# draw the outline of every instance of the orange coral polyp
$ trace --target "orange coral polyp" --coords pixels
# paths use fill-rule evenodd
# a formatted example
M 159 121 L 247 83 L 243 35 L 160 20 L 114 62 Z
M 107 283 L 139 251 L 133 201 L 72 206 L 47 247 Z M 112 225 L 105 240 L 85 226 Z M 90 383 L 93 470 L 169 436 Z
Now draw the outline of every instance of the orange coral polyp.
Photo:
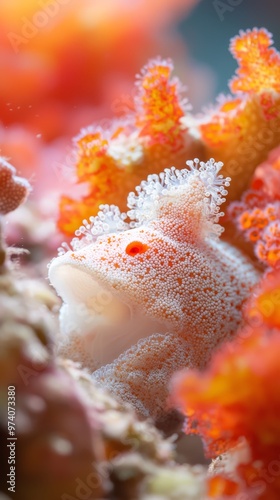
M 239 220 L 240 226 L 243 230 L 247 230 L 253 228 L 261 230 L 266 227 L 269 221 L 275 220 L 276 217 L 272 210 L 268 211 L 267 209 L 263 210 L 256 208 L 251 211 L 245 212 L 241 215 Z
M 132 241 L 126 248 L 126 253 L 131 256 L 135 256 L 135 255 L 144 253 L 147 251 L 148 247 L 148 245 L 141 243 L 143 242 L 136 241 Z
M 271 34 L 265 29 L 256 29 L 245 31 L 240 31 L 240 35 L 232 39 L 230 49 L 233 55 L 237 60 L 239 64 L 239 68 L 231 82 L 230 87 L 233 93 L 243 92 L 246 93 L 258 93 L 268 91 L 280 92 L 280 54 L 272 47 L 273 41 Z
M 274 268 L 278 268 L 280 264 L 280 223 L 279 218 L 278 220 L 271 222 L 264 230 L 261 235 L 261 238 L 258 238 L 258 242 L 256 247 L 255 252 L 258 258 L 269 266 Z
M 280 178 L 279 174 L 280 154 L 279 148 L 275 148 L 271 153 L 267 161 L 262 164 L 260 164 L 251 182 L 251 188 L 243 194 L 241 202 L 235 202 L 230 205 L 227 212 L 227 218 L 235 223 L 238 230 L 242 232 L 246 240 L 254 243 L 254 251 L 255 255 L 259 261 L 269 267 L 276 269 L 280 267 L 280 209 L 279 196 Z
M 273 270 L 268 273 L 263 281 L 261 282 L 259 291 L 256 296 L 253 296 L 248 303 L 246 309 L 246 317 L 252 317 L 252 315 L 257 314 L 262 323 L 270 327 L 280 329 L 280 270 Z
M 242 103 L 241 99 L 233 99 L 235 100 L 230 100 L 223 103 L 220 109 L 220 111 L 226 113 L 234 110 Z
M 143 69 L 138 82 L 139 93 L 138 102 L 138 107 L 136 117 L 136 125 L 139 129 L 140 137 L 145 135 L 150 144 L 160 143 L 169 145 L 173 149 L 178 146 L 177 140 L 182 147 L 183 141 L 183 131 L 179 120 L 184 116 L 183 102 L 180 97 L 179 86 L 179 82 L 175 79 L 169 79 L 174 66 L 169 60 L 165 61 L 158 59 L 149 63 Z

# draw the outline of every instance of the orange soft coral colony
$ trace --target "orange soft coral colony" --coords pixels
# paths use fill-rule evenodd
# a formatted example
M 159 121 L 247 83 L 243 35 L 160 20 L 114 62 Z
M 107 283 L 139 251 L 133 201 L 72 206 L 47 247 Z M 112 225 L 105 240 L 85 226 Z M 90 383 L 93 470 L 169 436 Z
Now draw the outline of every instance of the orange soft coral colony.
M 202 374 L 192 371 L 176 375 L 174 384 L 175 398 L 184 412 L 188 416 L 187 431 L 200 433 L 206 442 L 208 451 L 211 456 L 223 451 L 238 443 L 240 437 L 245 436 L 249 442 L 254 453 L 254 459 L 267 458 L 266 454 L 276 449 L 280 452 L 280 428 L 278 416 L 280 411 L 279 384 L 279 353 L 280 345 L 279 332 L 269 335 L 265 335 L 260 331 L 255 330 L 241 343 L 238 339 L 231 345 L 225 347 L 215 355 L 208 370 Z
M 233 55 L 237 60 L 239 64 L 239 68 L 236 75 L 230 83 L 230 87 L 233 93 L 260 93 L 266 91 L 271 91 L 280 92 L 280 55 L 275 49 L 270 47 L 273 43 L 272 35 L 265 29 L 256 29 L 241 31 L 239 36 L 232 39 L 230 49 Z
M 79 362 L 92 371 L 99 369 L 93 376 L 121 397 L 133 403 L 141 414 L 158 416 L 165 407 L 168 381 L 174 371 L 183 366 L 204 366 L 214 348 L 221 342 L 234 334 L 241 320 L 241 306 L 258 276 L 252 266 L 240 253 L 218 239 L 222 229 L 218 222 L 221 215 L 220 206 L 225 200 L 229 181 L 219 174 L 222 164 L 211 160 L 205 163 L 196 160 L 187 162 L 188 167 L 179 171 L 174 168 L 168 169 L 158 175 L 150 175 L 128 198 L 129 212 L 123 213 L 115 206 L 103 205 L 97 217 L 92 217 L 89 223 L 80 228 L 76 239 L 51 264 L 49 272 L 50 281 L 62 298 L 60 353 Z M 148 380 L 155 380 L 153 397 L 149 397 Z
M 266 161 L 258 166 L 251 183 L 250 189 L 244 193 L 240 201 L 234 202 L 229 205 L 227 212 L 227 217 L 233 221 L 238 230 L 244 237 L 244 239 L 250 242 L 254 245 L 254 251 L 255 255 L 260 262 L 266 266 L 275 269 L 280 267 L 280 186 L 279 163 L 279 147 L 273 150 Z
M 231 42 L 231 50 L 240 64 L 236 77 L 232 80 L 231 87 L 236 96 L 224 99 L 214 111 L 201 118 L 191 117 L 186 99 L 182 97 L 183 87 L 177 79 L 171 77 L 173 67 L 171 61 L 158 58 L 149 62 L 143 69 L 137 80 L 137 90 L 133 105 L 128 113 L 122 117 L 122 122 L 112 121 L 109 129 L 94 127 L 82 131 L 76 142 L 77 151 L 76 172 L 78 181 L 87 183 L 88 191 L 85 197 L 79 200 L 62 197 L 58 224 L 61 231 L 68 235 L 73 235 L 79 221 L 97 213 L 99 205 L 103 203 L 118 204 L 125 211 L 125 201 L 128 194 L 147 174 L 160 172 L 172 164 L 179 169 L 184 168 L 186 157 L 200 156 L 204 160 L 210 157 L 218 157 L 224 164 L 222 172 L 225 176 L 230 175 L 232 181 L 227 201 L 238 199 L 247 187 L 257 166 L 280 141 L 280 127 L 279 54 L 270 47 L 272 39 L 265 29 L 251 31 L 243 32 Z
M 252 498 L 277 500 L 280 496 L 279 462 L 280 450 L 280 426 L 279 422 L 280 404 L 280 374 L 279 363 L 280 341 L 280 316 L 279 312 L 280 296 L 280 271 L 278 270 L 266 274 L 247 304 L 245 311 L 246 325 L 232 342 L 223 347 L 212 359 L 210 364 L 203 374 L 196 371 L 184 371 L 176 375 L 173 381 L 173 399 L 188 417 L 186 431 L 200 433 L 210 456 L 229 450 L 227 454 L 227 460 L 232 462 L 232 472 L 237 461 L 234 455 L 239 451 L 232 448 L 238 444 L 243 449 L 248 448 L 246 455 L 235 472 L 235 478 L 245 482 L 250 489 L 248 498 Z
M 227 218 L 232 220 L 235 224 L 238 230 L 244 237 L 244 239 L 250 242 L 254 245 L 254 252 L 257 259 L 267 266 L 273 268 L 278 268 L 280 265 L 280 252 L 279 247 L 280 239 L 280 201 L 279 188 L 280 184 L 279 167 L 279 148 L 276 148 L 269 156 L 267 161 L 260 165 L 257 169 L 252 180 L 250 189 L 244 193 L 240 201 L 234 202 L 229 205 L 227 212 Z
M 225 99 L 210 115 L 203 118 L 199 129 L 208 154 L 218 157 L 225 163 L 224 173 L 232 177 L 232 185 L 229 200 L 238 199 L 251 180 L 252 175 L 257 166 L 264 160 L 272 149 L 279 144 L 280 138 L 280 54 L 273 48 L 269 48 L 272 43 L 272 36 L 264 29 L 255 29 L 244 32 L 232 40 L 230 49 L 239 64 L 236 77 L 231 80 L 230 87 L 233 93 L 237 93 L 237 97 Z
M 76 173 L 79 182 L 88 182 L 88 193 L 80 200 L 62 196 L 60 203 L 60 212 L 58 226 L 63 233 L 72 236 L 84 219 L 97 214 L 100 204 L 107 203 L 112 204 L 119 200 L 121 210 L 125 209 L 126 205 L 125 201 L 128 193 L 141 179 L 141 168 L 137 170 L 143 159 L 143 146 L 136 141 L 135 134 L 130 134 L 125 127 L 117 127 L 105 132 L 98 127 L 90 127 L 84 130 L 76 140 L 77 154 Z
M 76 154 L 77 158 L 76 169 L 77 178 L 80 183 L 89 181 L 89 192 L 80 200 L 75 200 L 69 197 L 63 196 L 60 201 L 60 216 L 58 222 L 59 229 L 66 234 L 73 235 L 73 228 L 77 229 L 80 225 L 84 218 L 97 213 L 99 205 L 109 197 L 115 194 L 111 180 L 114 176 L 115 164 L 114 159 L 109 157 L 107 153 L 108 147 L 108 138 L 105 137 L 103 131 L 99 128 L 90 127 L 86 130 L 82 130 L 81 134 L 75 139 L 76 145 Z M 118 172 L 116 172 L 115 177 L 116 178 Z
M 88 191 L 85 197 L 79 200 L 62 197 L 60 205 L 60 211 L 58 226 L 63 233 L 73 236 L 75 229 L 81 224 L 84 219 L 97 214 L 99 205 L 104 203 L 113 204 L 117 203 L 121 210 L 125 210 L 127 194 L 140 183 L 143 177 L 151 173 L 158 173 L 174 161 L 178 168 L 184 168 L 187 149 L 191 155 L 197 154 L 197 145 L 195 140 L 186 135 L 186 126 L 181 124 L 181 119 L 188 110 L 187 100 L 182 97 L 182 86 L 176 78 L 170 78 L 173 67 L 171 62 L 158 58 L 149 62 L 142 70 L 136 81 L 137 94 L 134 100 L 133 110 L 120 121 L 112 121 L 108 129 L 97 126 L 93 126 L 83 130 L 75 141 L 77 158 L 75 167 L 78 182 L 85 182 L 88 186 Z

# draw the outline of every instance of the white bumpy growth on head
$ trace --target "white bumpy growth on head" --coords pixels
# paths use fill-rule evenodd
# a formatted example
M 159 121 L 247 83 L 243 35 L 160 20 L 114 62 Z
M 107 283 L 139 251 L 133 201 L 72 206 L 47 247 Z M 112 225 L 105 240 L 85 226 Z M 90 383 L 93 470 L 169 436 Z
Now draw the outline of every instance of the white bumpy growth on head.
M 201 231 L 204 237 L 214 237 L 220 235 L 223 229 L 218 223 L 220 217 L 224 215 L 220 210 L 220 206 L 225 200 L 227 193 L 225 187 L 229 186 L 231 179 L 218 174 L 224 163 L 211 159 L 205 163 L 196 159 L 186 162 L 189 169 L 178 170 L 173 167 L 157 175 L 151 175 L 136 188 L 137 194 L 131 192 L 128 197 L 128 215 L 132 220 L 129 227 L 138 227 L 159 219 L 173 220 L 173 224 L 180 226 L 181 218 L 185 223 L 185 229 L 197 233 Z
M 197 239 L 219 237 L 223 229 L 218 223 L 220 217 L 224 215 L 220 210 L 220 206 L 225 200 L 227 193 L 226 187 L 230 184 L 230 177 L 225 178 L 218 173 L 224 164 L 211 159 L 206 162 L 200 162 L 197 158 L 192 161 L 185 162 L 189 168 L 179 170 L 174 167 L 165 170 L 158 175 L 150 175 L 136 187 L 136 194 L 133 192 L 129 193 L 127 205 L 130 210 L 126 213 L 121 213 L 118 207 L 114 205 L 101 205 L 98 215 L 83 221 L 83 225 L 75 232 L 76 236 L 72 241 L 70 246 L 64 242 L 59 249 L 59 255 L 63 255 L 69 250 L 74 251 L 79 250 L 96 241 L 98 237 L 106 234 L 122 232 L 137 227 L 148 225 L 156 221 L 159 226 L 161 219 L 166 231 L 177 237 L 181 231 L 182 240 L 187 237 Z M 174 231 L 168 231 L 168 221 L 172 226 Z
M 129 229 L 129 224 L 124 220 L 128 218 L 126 213 L 121 213 L 118 207 L 114 205 L 107 205 L 100 205 L 100 209 L 97 216 L 91 216 L 88 221 L 84 220 L 82 225 L 75 233 L 76 237 L 71 242 L 71 247 L 66 243 L 62 243 L 62 246 L 58 250 L 58 256 L 63 255 L 68 251 L 79 250 L 96 241 L 99 236 L 107 234 L 121 232 Z

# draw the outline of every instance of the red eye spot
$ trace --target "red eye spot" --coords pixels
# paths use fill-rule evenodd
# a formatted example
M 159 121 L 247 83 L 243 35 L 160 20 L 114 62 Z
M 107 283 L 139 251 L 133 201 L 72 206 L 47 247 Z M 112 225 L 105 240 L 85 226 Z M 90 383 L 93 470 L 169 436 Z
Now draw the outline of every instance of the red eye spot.
M 134 256 L 140 253 L 143 253 L 147 251 L 148 247 L 147 245 L 142 243 L 138 241 L 132 241 L 126 248 L 126 253 L 131 256 Z

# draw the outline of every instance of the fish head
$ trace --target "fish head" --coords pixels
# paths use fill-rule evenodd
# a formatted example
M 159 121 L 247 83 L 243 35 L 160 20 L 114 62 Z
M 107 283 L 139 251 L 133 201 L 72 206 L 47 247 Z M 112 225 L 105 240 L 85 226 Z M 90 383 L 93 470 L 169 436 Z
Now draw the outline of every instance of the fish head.
M 177 243 L 151 226 L 132 229 L 99 237 L 95 242 L 77 251 L 70 251 L 52 261 L 49 270 L 49 278 L 63 302 L 60 316 L 61 330 L 65 340 L 67 336 L 93 341 L 93 357 L 98 358 L 97 366 L 114 359 L 117 352 L 129 347 L 142 338 L 156 332 L 164 332 L 171 328 L 175 328 L 180 318 L 181 308 L 178 298 L 183 253 L 179 251 Z

